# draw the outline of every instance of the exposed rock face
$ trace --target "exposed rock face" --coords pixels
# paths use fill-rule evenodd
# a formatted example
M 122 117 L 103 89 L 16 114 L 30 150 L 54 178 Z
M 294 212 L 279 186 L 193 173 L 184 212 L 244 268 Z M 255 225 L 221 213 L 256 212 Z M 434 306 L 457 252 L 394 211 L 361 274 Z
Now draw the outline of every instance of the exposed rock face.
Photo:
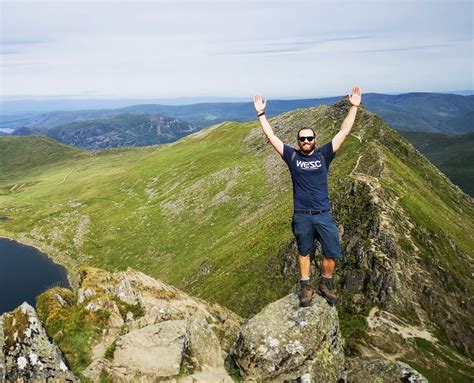
M 114 382 L 144 381 L 142 382 L 167 381 L 216 381 L 233 382 L 224 367 L 224 361 L 240 327 L 242 320 L 230 311 L 219 306 L 209 304 L 199 299 L 193 298 L 175 288 L 129 268 L 126 272 L 110 273 L 97 269 L 87 267 L 80 270 L 81 279 L 76 301 L 70 308 L 82 307 L 91 314 L 105 310 L 107 314 L 107 323 L 102 332 L 92 343 L 91 361 L 80 374 L 96 383 L 105 377 Z M 48 302 L 59 302 L 60 290 L 53 289 L 44 294 L 54 294 L 54 299 Z M 44 310 L 45 321 L 54 315 L 54 307 Z M 45 301 L 44 296 L 39 301 Z
M 343 379 L 344 383 L 356 383 L 379 382 L 396 382 L 419 383 L 428 383 L 428 381 L 425 377 L 405 363 L 399 361 L 391 362 L 385 359 L 379 358 L 370 359 L 354 358 L 347 361 L 346 365 L 347 365 L 346 377 Z
M 14 311 L 0 315 L 0 381 L 36 381 L 40 382 L 51 381 L 74 382 L 79 381 L 68 369 L 63 359 L 62 354 L 58 347 L 49 341 L 46 333 L 38 318 L 36 310 L 25 302 Z
M 285 297 L 268 305 L 241 328 L 236 342 L 233 346 L 230 354 L 242 373 L 244 379 L 262 381 L 290 381 L 305 377 L 317 382 L 335 382 L 341 374 L 344 367 L 343 341 L 340 334 L 338 317 L 336 308 L 331 306 L 321 297 L 315 296 L 311 305 L 305 308 L 300 308 L 297 294 L 290 294 Z

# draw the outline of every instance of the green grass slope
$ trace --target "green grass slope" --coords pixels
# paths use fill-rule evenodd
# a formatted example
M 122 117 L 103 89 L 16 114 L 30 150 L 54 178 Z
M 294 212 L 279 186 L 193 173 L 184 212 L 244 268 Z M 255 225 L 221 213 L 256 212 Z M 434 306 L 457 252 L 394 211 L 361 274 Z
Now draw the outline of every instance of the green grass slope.
M 244 316 L 250 316 L 272 301 L 286 295 L 298 280 L 294 259 L 294 242 L 290 227 L 292 204 L 291 182 L 286 166 L 265 140 L 257 122 L 241 123 L 228 122 L 208 128 L 171 144 L 152 147 L 112 150 L 50 164 L 39 165 L 16 172 L 10 162 L 19 160 L 15 156 L 7 158 L 0 150 L 0 174 L 8 168 L 8 177 L 0 179 L 0 214 L 13 220 L 0 223 L 0 234 L 39 247 L 68 268 L 73 283 L 78 265 L 84 263 L 109 270 L 122 270 L 130 266 L 210 301 L 218 302 Z M 433 328 L 446 343 L 470 354 L 470 343 L 464 339 L 472 318 L 472 305 L 467 305 L 474 288 L 469 267 L 473 258 L 474 240 L 472 236 L 474 211 L 471 199 L 461 192 L 402 137 L 376 116 L 361 108 L 351 135 L 331 164 L 330 191 L 336 219 L 343 233 L 341 238 L 346 258 L 337 267 L 344 299 L 340 307 L 343 331 L 355 349 L 368 339 L 365 316 L 374 304 L 405 316 L 420 308 L 433 318 Z M 318 144 L 328 142 L 338 130 L 347 112 L 347 104 L 342 101 L 330 107 L 322 106 L 289 112 L 271 119 L 277 133 L 285 142 L 292 144 L 298 127 L 311 126 L 318 132 Z M 421 276 L 412 275 L 410 261 L 428 279 L 419 284 Z M 8 189 L 13 184 L 31 185 L 19 191 Z M 448 312 L 455 322 L 442 324 Z M 15 147 L 21 141 L 9 143 L 10 150 L 20 153 Z M 384 226 L 386 221 L 393 222 L 393 229 Z M 413 297 L 405 295 L 406 291 L 413 291 Z M 355 306 L 356 295 L 362 295 Z
M 470 133 L 462 135 L 450 136 L 444 134 L 427 132 L 418 132 L 400 131 L 401 134 L 408 140 L 424 155 L 456 184 L 469 195 L 474 196 L 474 152 L 472 149 L 474 146 L 474 133 Z
M 11 136 L 6 136 L 1 138 L 0 143 L 0 176 L 4 179 L 29 170 L 33 168 L 36 168 L 69 160 L 83 158 L 88 156 L 88 154 L 76 148 L 67 145 L 63 145 L 53 139 L 40 136 L 21 137 Z

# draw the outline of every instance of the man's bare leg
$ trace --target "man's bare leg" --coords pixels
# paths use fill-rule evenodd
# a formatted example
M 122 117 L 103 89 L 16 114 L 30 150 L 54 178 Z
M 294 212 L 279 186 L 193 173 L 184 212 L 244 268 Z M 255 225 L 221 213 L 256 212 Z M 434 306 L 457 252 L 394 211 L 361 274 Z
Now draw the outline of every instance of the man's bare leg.
M 309 254 L 305 256 L 303 256 L 299 255 L 299 259 L 300 275 L 302 280 L 305 279 L 309 279 L 310 274 L 311 270 L 311 263 Z
M 334 259 L 328 258 L 324 258 L 323 256 L 322 263 L 322 271 L 323 275 L 328 277 L 332 277 L 334 270 L 335 266 L 335 262 Z

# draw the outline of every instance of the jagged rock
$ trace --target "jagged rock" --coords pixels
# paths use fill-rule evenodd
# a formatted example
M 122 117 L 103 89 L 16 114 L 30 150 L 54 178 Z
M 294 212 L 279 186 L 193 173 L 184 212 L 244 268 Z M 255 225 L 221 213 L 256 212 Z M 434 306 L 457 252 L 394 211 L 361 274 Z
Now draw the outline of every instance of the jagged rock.
M 185 382 L 187 377 L 189 381 L 233 381 L 224 368 L 224 361 L 243 321 L 234 313 L 217 305 L 210 305 L 205 301 L 192 297 L 173 287 L 130 268 L 123 272 L 111 273 L 97 269 L 86 267 L 80 270 L 81 280 L 79 288 L 82 292 L 80 305 L 90 312 L 104 311 L 108 314 L 107 325 L 102 335 L 96 339 L 92 348 L 92 360 L 81 375 L 98 383 L 104 375 L 114 382 L 142 381 L 149 382 L 160 380 Z
M 345 378 L 340 382 L 349 383 L 384 382 L 395 382 L 418 383 L 428 383 L 428 380 L 421 374 L 405 363 L 398 361 L 392 362 L 382 358 L 365 359 L 363 358 L 354 358 L 346 361 L 347 370 L 345 372 Z
M 122 274 L 122 277 L 117 287 L 116 296 L 121 300 L 129 304 L 134 305 L 140 303 L 140 298 L 139 294 L 132 286 L 130 282 L 126 277 L 126 276 Z
M 240 330 L 237 341 L 232 348 L 230 354 L 245 379 L 261 381 L 282 381 L 295 380 L 308 375 L 316 382 L 335 382 L 342 372 L 344 364 L 343 342 L 339 329 L 339 323 L 336 308 L 329 306 L 327 302 L 319 296 L 315 296 L 311 305 L 305 308 L 300 308 L 297 294 L 290 294 L 285 297 L 266 306 L 263 310 L 248 321 Z
M 113 328 L 116 327 L 121 327 L 124 323 L 124 321 L 121 315 L 116 303 L 115 302 L 111 302 L 110 308 L 109 325 L 109 326 Z
M 208 322 L 202 312 L 198 312 L 188 319 L 187 324 L 187 331 L 190 340 L 189 351 L 193 358 L 197 359 L 202 365 L 206 365 L 212 367 L 224 367 L 224 361 L 222 357 L 222 351 L 219 340 L 210 326 L 203 324 Z M 206 345 L 206 347 L 202 347 L 202 345 Z
M 66 366 L 61 352 L 57 346 L 50 342 L 34 308 L 25 302 L 20 306 L 11 312 L 0 315 L 0 375 L 1 381 L 63 381 L 74 382 L 79 381 Z

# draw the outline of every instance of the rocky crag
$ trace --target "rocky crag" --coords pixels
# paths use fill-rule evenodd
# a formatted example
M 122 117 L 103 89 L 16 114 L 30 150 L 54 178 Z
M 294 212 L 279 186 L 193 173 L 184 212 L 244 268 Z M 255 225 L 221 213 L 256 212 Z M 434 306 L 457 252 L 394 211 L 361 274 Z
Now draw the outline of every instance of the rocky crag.
M 173 382 L 177 383 L 250 381 L 257 382 L 361 382 L 382 377 L 412 377 L 411 382 L 426 382 L 422 375 L 400 362 L 395 363 L 382 359 L 351 359 L 346 366 L 343 345 L 336 308 L 328 305 L 323 298 L 316 296 L 310 307 L 300 309 L 297 294 L 293 293 L 269 305 L 258 314 L 246 322 L 236 314 L 215 304 L 211 305 L 200 299 L 193 298 L 173 287 L 131 269 L 124 272 L 109 273 L 99 269 L 84 267 L 80 270 L 81 284 L 76 292 L 61 288 L 50 289 L 37 298 L 38 315 L 34 308 L 25 303 L 15 310 L 0 317 L 0 381 L 13 382 L 79 381 L 90 382 Z

